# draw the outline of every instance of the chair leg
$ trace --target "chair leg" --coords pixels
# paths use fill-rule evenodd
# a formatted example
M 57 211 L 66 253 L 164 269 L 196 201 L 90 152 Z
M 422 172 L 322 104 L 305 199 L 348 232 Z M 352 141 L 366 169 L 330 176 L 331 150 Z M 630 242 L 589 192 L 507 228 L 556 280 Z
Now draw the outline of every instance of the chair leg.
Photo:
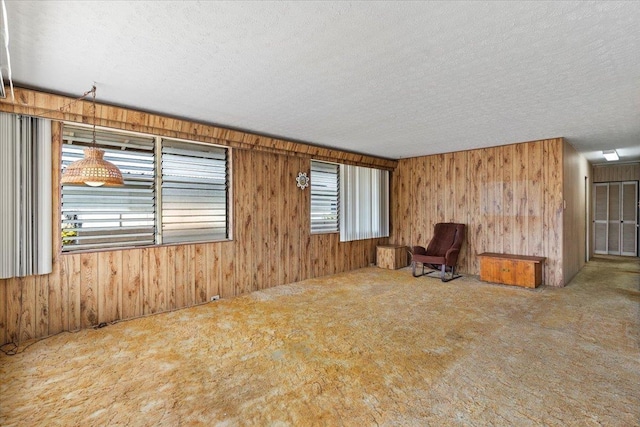
M 414 277 L 420 277 L 424 275 L 425 275 L 424 268 L 424 264 L 422 264 L 422 274 L 420 274 L 416 275 L 416 266 L 417 262 L 416 261 L 412 261 L 412 273 Z
M 456 266 L 452 266 L 451 269 L 451 273 L 449 278 L 447 279 L 445 276 L 446 266 L 442 264 L 442 270 L 441 279 L 443 282 L 447 282 L 463 276 L 459 275 L 456 275 L 455 272 Z

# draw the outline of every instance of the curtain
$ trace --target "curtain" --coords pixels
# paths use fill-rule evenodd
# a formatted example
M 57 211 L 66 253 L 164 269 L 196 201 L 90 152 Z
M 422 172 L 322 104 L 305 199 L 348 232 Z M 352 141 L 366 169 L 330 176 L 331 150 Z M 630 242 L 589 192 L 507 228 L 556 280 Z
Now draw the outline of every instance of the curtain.
M 340 218 L 340 241 L 346 241 L 384 237 L 389 237 L 389 171 L 349 165 L 340 165 L 340 207 L 341 211 Z
M 5 113 L 0 113 L 0 279 L 32 275 L 49 274 L 52 270 L 52 211 L 51 176 L 51 124 L 50 120 L 36 118 Z

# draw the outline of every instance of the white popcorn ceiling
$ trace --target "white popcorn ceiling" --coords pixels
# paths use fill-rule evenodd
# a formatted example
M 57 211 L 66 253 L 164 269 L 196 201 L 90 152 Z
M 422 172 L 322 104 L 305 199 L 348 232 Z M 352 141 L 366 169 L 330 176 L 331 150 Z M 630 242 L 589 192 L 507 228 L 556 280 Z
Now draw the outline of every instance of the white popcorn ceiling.
M 640 2 L 193 2 L 7 1 L 13 79 L 15 84 L 78 97 L 96 82 L 98 101 L 243 130 L 394 159 L 563 136 L 593 163 L 602 163 L 601 149 L 617 149 L 623 160 L 640 160 Z

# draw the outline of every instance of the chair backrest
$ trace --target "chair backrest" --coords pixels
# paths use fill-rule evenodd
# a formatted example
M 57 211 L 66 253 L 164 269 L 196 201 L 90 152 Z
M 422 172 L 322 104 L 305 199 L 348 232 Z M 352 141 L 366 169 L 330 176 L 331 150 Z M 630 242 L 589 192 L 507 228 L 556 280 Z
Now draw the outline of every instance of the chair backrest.
M 434 234 L 426 250 L 426 254 L 430 256 L 445 256 L 446 252 L 451 248 L 460 249 L 464 239 L 465 231 L 465 224 L 451 223 L 437 223 L 434 228 Z

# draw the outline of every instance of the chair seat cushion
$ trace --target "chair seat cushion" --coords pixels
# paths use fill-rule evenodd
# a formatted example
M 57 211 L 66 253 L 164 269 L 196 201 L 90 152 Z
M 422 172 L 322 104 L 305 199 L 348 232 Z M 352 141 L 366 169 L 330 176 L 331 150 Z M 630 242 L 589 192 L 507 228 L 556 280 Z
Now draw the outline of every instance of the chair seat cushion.
M 425 264 L 445 264 L 445 257 L 441 256 L 420 255 L 416 254 L 413 256 L 413 260 Z

